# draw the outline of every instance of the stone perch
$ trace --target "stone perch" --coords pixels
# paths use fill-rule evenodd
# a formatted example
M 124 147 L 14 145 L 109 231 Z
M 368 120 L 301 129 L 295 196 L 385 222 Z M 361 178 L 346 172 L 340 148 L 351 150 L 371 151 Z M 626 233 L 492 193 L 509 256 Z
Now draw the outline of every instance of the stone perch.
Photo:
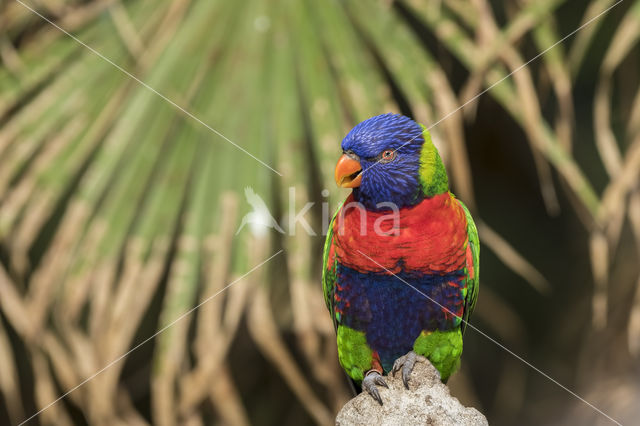
M 390 389 L 378 386 L 383 405 L 378 404 L 371 396 L 365 392 L 350 400 L 339 412 L 336 419 L 336 425 L 340 426 L 359 425 L 387 425 L 391 426 L 402 425 L 430 425 L 434 426 L 465 425 L 489 425 L 486 419 L 477 409 L 464 407 L 456 398 L 451 396 L 448 387 L 441 382 L 439 373 L 426 358 L 420 357 L 416 363 L 409 382 L 410 391 L 406 389 L 403 384 L 400 372 L 396 373 L 396 377 L 390 374 L 384 377 Z

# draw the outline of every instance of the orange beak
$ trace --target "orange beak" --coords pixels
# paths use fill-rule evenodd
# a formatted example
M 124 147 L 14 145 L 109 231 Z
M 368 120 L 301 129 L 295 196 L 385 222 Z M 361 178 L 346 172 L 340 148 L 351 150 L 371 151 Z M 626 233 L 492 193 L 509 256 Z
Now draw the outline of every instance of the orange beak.
M 360 186 L 362 175 L 362 168 L 360 163 L 344 153 L 340 158 L 336 166 L 335 173 L 335 180 L 338 186 L 345 188 L 354 188 Z

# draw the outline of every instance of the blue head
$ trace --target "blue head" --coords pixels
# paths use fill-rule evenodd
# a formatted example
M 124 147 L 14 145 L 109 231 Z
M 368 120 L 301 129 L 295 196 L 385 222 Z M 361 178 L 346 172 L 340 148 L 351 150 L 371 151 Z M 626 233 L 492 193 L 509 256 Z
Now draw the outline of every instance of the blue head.
M 354 188 L 354 198 L 365 205 L 367 209 L 380 209 L 377 205 L 383 202 L 392 202 L 400 208 L 417 204 L 427 196 L 447 188 L 446 173 L 444 173 L 444 186 L 429 189 L 431 181 L 442 180 L 442 176 L 435 176 L 434 171 L 444 172 L 444 168 L 427 132 L 417 123 L 402 115 L 389 113 L 370 118 L 356 125 L 342 141 L 343 154 L 336 168 L 336 181 L 339 186 Z M 425 145 L 425 135 L 428 141 Z

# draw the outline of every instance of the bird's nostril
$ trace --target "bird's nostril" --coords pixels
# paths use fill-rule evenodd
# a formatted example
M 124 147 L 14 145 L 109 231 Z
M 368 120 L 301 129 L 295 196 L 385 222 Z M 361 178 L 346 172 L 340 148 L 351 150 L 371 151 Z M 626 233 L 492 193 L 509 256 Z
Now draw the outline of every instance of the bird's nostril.
M 357 161 L 359 161 L 359 156 L 351 150 L 346 150 L 348 151 L 343 151 L 344 154 L 348 156 L 348 157 Z

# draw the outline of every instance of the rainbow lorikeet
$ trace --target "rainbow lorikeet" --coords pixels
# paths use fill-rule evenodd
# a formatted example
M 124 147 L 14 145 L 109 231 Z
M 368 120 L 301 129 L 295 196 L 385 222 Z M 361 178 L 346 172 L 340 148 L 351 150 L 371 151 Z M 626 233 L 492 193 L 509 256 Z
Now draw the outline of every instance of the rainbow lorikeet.
M 406 117 L 395 114 L 384 114 L 365 120 L 352 129 L 342 142 L 343 153 L 336 167 L 335 176 L 338 186 L 354 189 L 338 210 L 329 227 L 324 250 L 323 293 L 336 330 L 339 361 L 349 377 L 382 404 L 376 385 L 386 386 L 382 374 L 401 371 L 406 388 L 418 355 L 428 358 L 439 371 L 444 383 L 458 368 L 462 351 L 462 336 L 477 299 L 479 283 L 479 242 L 476 227 L 466 206 L 449 191 L 446 170 L 426 128 Z

